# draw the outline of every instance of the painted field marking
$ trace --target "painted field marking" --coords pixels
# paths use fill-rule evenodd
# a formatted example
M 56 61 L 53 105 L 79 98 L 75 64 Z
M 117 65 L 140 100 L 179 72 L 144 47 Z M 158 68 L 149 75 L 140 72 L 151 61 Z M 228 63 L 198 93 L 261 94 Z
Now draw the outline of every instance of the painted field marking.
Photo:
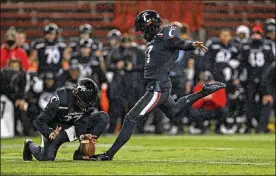
M 145 160 L 137 161 L 126 159 L 118 159 L 120 160 L 115 160 L 110 162 L 120 162 L 122 161 L 132 163 L 150 162 L 155 163 L 190 163 L 205 164 L 214 165 L 212 164 L 230 165 L 249 165 L 264 166 L 275 165 L 275 163 L 254 162 L 237 162 L 219 161 L 210 161 L 192 160 Z M 15 159 L 22 160 L 22 158 L 21 157 L 11 156 L 1 156 L 1 159 Z M 58 157 L 57 160 L 58 162 L 62 162 L 62 160 L 71 161 L 73 162 L 73 160 L 68 160 L 68 158 L 60 157 Z M 26 161 L 29 162 L 33 162 L 31 161 Z

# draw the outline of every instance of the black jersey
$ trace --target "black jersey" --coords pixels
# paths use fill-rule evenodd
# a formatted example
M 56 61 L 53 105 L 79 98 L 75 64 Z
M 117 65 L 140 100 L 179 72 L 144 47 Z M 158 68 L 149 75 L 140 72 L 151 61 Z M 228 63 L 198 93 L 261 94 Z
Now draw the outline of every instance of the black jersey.
M 34 124 L 37 129 L 44 137 L 48 138 L 50 134 L 56 126 L 60 126 L 64 129 L 65 129 L 79 122 L 82 117 L 88 115 L 86 114 L 90 112 L 82 112 L 75 104 L 72 91 L 72 88 L 64 87 L 61 88 L 56 90 L 56 91 L 45 108 L 35 120 Z M 81 129 L 80 127 L 80 129 L 76 129 L 77 134 L 79 134 Z M 87 129 L 82 129 L 85 130 Z
M 240 64 L 237 58 L 238 58 L 238 48 L 236 48 L 231 42 L 227 45 L 222 44 L 218 39 L 212 39 L 214 40 L 209 40 L 206 42 L 206 46 L 208 46 L 208 52 L 205 54 L 204 59 L 204 66 L 205 70 L 209 71 L 213 74 L 216 81 L 225 82 L 230 81 L 233 77 L 233 71 L 237 69 L 237 68 Z
M 61 67 L 62 69 L 62 60 L 64 51 L 66 47 L 66 44 L 63 42 L 58 41 L 53 44 L 48 43 L 45 39 L 40 39 L 40 40 L 33 42 L 32 47 L 35 50 L 37 50 L 38 56 L 39 65 L 38 68 L 38 74 L 40 74 L 46 72 L 57 72 Z
M 179 36 L 179 29 L 173 26 L 171 27 L 167 27 L 161 30 L 153 40 L 147 44 L 144 71 L 144 78 L 148 81 L 152 80 L 157 81 L 164 82 L 168 82 L 170 70 L 173 68 L 175 62 L 178 57 L 179 50 L 192 50 L 196 49 L 193 46 L 191 41 L 185 41 L 180 39 Z
M 258 82 L 261 80 L 262 76 L 265 71 L 271 64 L 275 59 L 271 45 L 271 42 L 267 40 L 263 40 L 260 44 L 255 44 L 251 42 L 248 43 L 243 45 L 241 49 L 241 53 L 240 58 L 241 62 L 243 65 L 247 70 L 248 76 L 248 80 L 254 80 Z

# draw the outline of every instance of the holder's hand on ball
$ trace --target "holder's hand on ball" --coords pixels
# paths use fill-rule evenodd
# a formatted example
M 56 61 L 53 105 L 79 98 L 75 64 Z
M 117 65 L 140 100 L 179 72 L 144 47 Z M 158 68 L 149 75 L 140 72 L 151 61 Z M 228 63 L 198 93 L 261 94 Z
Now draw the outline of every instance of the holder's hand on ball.
M 90 134 L 84 134 L 80 136 L 80 140 L 90 139 L 95 145 L 97 141 L 97 136 Z

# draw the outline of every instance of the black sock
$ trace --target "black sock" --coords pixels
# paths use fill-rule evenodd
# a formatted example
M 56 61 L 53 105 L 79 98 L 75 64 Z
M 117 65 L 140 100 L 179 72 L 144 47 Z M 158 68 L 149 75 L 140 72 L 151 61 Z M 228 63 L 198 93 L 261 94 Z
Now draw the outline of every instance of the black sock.
M 185 96 L 181 98 L 177 101 L 175 106 L 177 110 L 177 112 L 175 116 L 177 116 L 182 110 L 188 106 L 192 105 L 193 103 L 202 98 L 206 96 L 206 95 L 201 91 L 199 92 Z
M 132 134 L 133 130 L 135 126 L 135 123 L 131 122 L 128 118 L 126 118 L 123 125 L 121 130 L 119 134 L 114 143 L 108 151 L 106 152 L 108 156 L 112 158 L 119 149 L 129 140 Z

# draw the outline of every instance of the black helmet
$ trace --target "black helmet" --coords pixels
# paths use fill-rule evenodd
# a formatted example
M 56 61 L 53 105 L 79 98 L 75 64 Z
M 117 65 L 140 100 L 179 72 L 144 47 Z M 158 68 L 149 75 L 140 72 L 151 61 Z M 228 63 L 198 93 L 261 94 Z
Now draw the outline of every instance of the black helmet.
M 74 95 L 76 99 L 76 103 L 82 111 L 87 111 L 92 110 L 98 98 L 99 89 L 94 81 L 88 78 L 83 78 L 85 79 L 81 79 L 78 84 L 74 87 L 73 91 L 73 95 Z
M 120 31 L 116 29 L 113 29 L 109 31 L 107 35 L 107 36 L 109 39 L 113 38 L 120 39 L 121 33 Z
M 160 30 L 160 26 L 162 23 L 162 22 L 159 15 L 156 11 L 152 10 L 145 10 L 136 16 L 135 23 L 135 30 L 136 32 L 140 31 L 142 33 L 143 37 L 146 41 L 151 41 L 154 37 Z
M 267 18 L 264 24 L 264 29 L 265 33 L 271 32 L 275 32 L 276 28 L 275 25 L 276 27 L 275 19 L 271 18 L 268 19 Z
M 53 32 L 57 34 L 59 29 L 57 25 L 53 23 L 50 23 L 44 27 L 44 31 L 45 35 L 47 33 L 52 33 Z
M 90 34 L 92 31 L 92 26 L 91 25 L 86 23 L 87 24 L 80 25 L 78 30 L 79 34 Z
M 80 47 L 82 48 L 83 47 L 87 48 L 91 48 L 93 43 L 93 40 L 91 38 L 85 39 L 84 38 L 80 40 Z

